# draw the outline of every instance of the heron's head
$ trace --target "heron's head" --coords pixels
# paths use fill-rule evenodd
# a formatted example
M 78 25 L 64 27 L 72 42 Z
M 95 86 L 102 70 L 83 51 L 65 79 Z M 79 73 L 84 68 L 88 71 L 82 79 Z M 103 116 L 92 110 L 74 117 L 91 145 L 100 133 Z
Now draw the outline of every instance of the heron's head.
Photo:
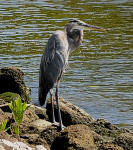
M 101 31 L 105 31 L 105 29 L 103 29 L 103 28 L 91 25 L 88 24 L 84 22 L 77 19 L 74 19 L 70 21 L 66 26 L 66 31 L 69 32 L 73 32 L 75 30 L 81 30 L 79 31 L 88 30 L 92 30 Z
M 83 30 L 94 30 L 101 31 L 105 31 L 105 29 L 103 29 L 103 28 L 91 25 L 88 24 L 82 21 L 75 19 L 72 20 L 67 24 L 65 28 L 68 38 L 72 39 L 78 44 L 76 45 L 80 45 L 81 41 L 82 43 L 83 37 Z

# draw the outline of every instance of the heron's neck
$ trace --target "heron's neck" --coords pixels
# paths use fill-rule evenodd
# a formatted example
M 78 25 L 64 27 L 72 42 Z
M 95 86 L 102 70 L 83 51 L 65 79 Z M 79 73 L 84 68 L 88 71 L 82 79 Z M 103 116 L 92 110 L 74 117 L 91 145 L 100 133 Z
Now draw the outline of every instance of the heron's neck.
M 69 46 L 69 49 L 70 53 L 77 49 L 81 44 L 83 39 L 82 37 L 83 37 L 81 32 L 79 31 L 80 32 L 75 32 L 67 33 L 67 37 Z
M 75 41 L 74 39 L 70 38 L 68 38 L 69 47 L 70 53 L 75 50 L 80 46 L 81 42 L 82 41 Z

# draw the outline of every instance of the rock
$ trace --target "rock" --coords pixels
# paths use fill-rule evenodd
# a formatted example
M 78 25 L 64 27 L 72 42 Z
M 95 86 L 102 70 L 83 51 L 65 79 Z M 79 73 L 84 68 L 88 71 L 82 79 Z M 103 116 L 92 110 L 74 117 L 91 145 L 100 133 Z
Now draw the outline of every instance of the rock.
M 116 137 L 120 134 L 126 131 L 120 129 L 116 126 L 112 124 L 108 121 L 103 119 L 99 119 L 95 121 L 90 123 L 89 125 L 91 128 L 93 130 L 98 134 L 102 136 L 107 137 L 108 140 L 109 136 L 112 140 L 115 136 Z
M 0 105 L 2 105 L 6 103 L 0 96 Z
M 32 105 L 28 104 L 26 104 L 31 106 L 25 111 L 23 119 L 24 124 L 27 124 L 36 120 L 41 119 L 47 120 L 48 118 L 47 114 L 46 113 L 46 109 L 44 108 L 39 107 L 31 104 Z M 6 119 L 8 119 L 4 117 L 7 115 L 5 115 L 7 111 L 8 117 L 11 116 L 11 111 L 8 105 L 9 104 L 2 104 L 4 105 L 0 105 L 0 116 L 5 118 L 2 120 Z
M 9 113 L 4 112 L 6 113 L 4 113 L 0 108 L 0 122 L 4 122 L 2 121 L 6 120 L 11 117 L 11 114 Z
M 86 112 L 82 109 L 67 101 L 60 97 L 59 99 L 60 101 L 60 107 L 61 111 L 62 119 L 64 125 L 67 126 L 75 124 L 88 124 L 93 121 L 95 120 Z M 51 111 L 52 113 L 51 108 L 51 102 L 49 99 L 47 106 L 47 113 L 49 117 L 49 120 L 53 120 L 51 118 L 52 116 Z M 58 118 L 58 114 L 57 107 L 55 107 L 55 113 L 56 119 Z M 55 102 L 55 99 L 54 100 Z M 55 104 L 56 106 L 56 103 Z
M 26 110 L 24 114 L 23 121 L 24 124 L 28 124 L 34 121 L 39 119 L 39 118 L 36 113 L 35 110 L 36 110 L 34 105 L 30 105 L 30 107 Z
M 91 129 L 87 126 L 82 124 L 78 124 L 76 125 L 72 125 L 66 128 L 62 131 L 61 131 L 60 135 L 56 137 L 52 145 L 51 149 L 54 150 L 60 150 L 58 149 L 65 150 L 96 150 L 97 148 L 95 144 L 94 145 L 94 140 L 93 135 Z
M 0 105 L 1 112 L 2 110 L 4 114 L 6 112 L 11 113 L 11 111 L 8 105 L 9 104 L 2 104 L 4 105 Z
M 36 121 L 32 122 L 30 126 L 34 127 L 32 128 L 37 128 L 38 131 L 41 132 L 48 128 L 49 126 L 53 126 L 51 125 L 53 124 L 43 119 L 37 119 L 39 120 L 34 120 Z
M 120 134 L 115 140 L 115 144 L 116 143 L 120 146 L 124 148 L 126 150 L 133 150 L 133 134 L 131 133 L 124 133 Z
M 24 149 L 22 150 L 33 150 L 25 144 L 21 142 L 11 142 L 7 140 L 3 139 L 0 139 L 0 144 L 3 150 L 8 150 L 13 149 L 20 150 Z
M 123 148 L 117 145 L 110 143 L 105 143 L 101 145 L 98 149 L 99 150 L 125 150 Z
M 58 127 L 53 125 L 54 126 L 48 126 L 48 128 L 47 128 L 41 132 L 40 137 L 43 139 L 45 139 L 51 149 L 51 146 L 56 137 L 60 135 L 60 130 L 58 130 Z
M 0 108 L 0 125 L 6 120 L 8 121 L 6 122 L 11 122 L 12 118 L 12 114 L 7 112 L 3 112 Z M 8 126 L 9 128 L 9 125 Z M 6 128 L 7 128 L 7 127 L 6 126 Z
M 31 132 L 30 133 L 36 132 L 39 133 L 45 129 L 46 129 L 46 127 L 51 125 L 52 124 L 44 119 L 47 118 L 49 117 L 46 115 L 46 111 L 45 107 L 44 109 L 34 105 L 30 105 L 30 107 L 26 110 L 24 114 L 23 121 L 21 124 L 20 129 L 22 133 L 29 132 L 27 133 Z M 42 117 L 43 119 L 41 119 Z
M 0 131 L 0 140 L 3 139 L 10 140 L 8 141 L 14 142 L 18 140 L 14 137 L 15 136 L 10 135 L 6 132 L 4 131 Z M 1 149 L 0 148 L 0 150 L 1 150 Z
M 19 94 L 14 93 L 10 92 L 7 92 L 0 94 L 0 97 L 1 101 L 0 99 L 0 104 L 5 104 L 11 102 L 12 100 L 16 100 L 19 96 Z
M 18 150 L 48 150 L 41 145 L 38 145 L 34 148 L 30 147 L 26 144 L 25 143 L 16 141 L 17 142 L 12 142 L 4 139 L 0 139 L 0 149 L 3 150 L 13 150 L 11 149 L 15 150 L 13 149 Z
M 35 149 L 36 150 L 51 150 L 49 149 L 44 148 L 42 145 L 37 145 Z
M 19 142 L 22 142 L 26 144 L 27 148 L 31 148 L 32 150 L 44 148 L 44 147 L 48 150 L 55 150 L 59 149 L 66 150 L 133 150 L 133 134 L 128 131 L 129 130 L 124 129 L 120 129 L 116 126 L 112 124 L 108 121 L 103 119 L 94 120 L 90 115 L 83 110 L 69 102 L 66 101 L 62 98 L 60 98 L 60 103 L 63 121 L 64 125 L 67 126 L 64 130 L 60 131 L 58 126 L 53 125 L 50 121 L 52 116 L 50 111 L 51 109 L 51 105 L 48 101 L 47 112 L 45 108 L 42 108 L 34 105 L 26 104 L 31 106 L 25 111 L 23 120 L 20 126 L 20 135 Z M 9 108 L 8 104 L 0 105 L 0 123 L 7 119 L 7 127 L 11 126 L 12 127 L 14 123 L 14 119 L 13 119 L 11 111 Z M 14 135 L 11 128 L 6 132 L 0 131 L 0 139 L 5 139 L 13 143 L 18 141 L 18 137 Z M 0 144 L 0 148 L 3 149 L 7 148 L 8 149 L 7 145 Z M 56 116 L 58 119 L 57 113 L 57 109 L 55 105 L 55 110 Z
M 42 146 L 44 146 L 47 150 L 51 150 L 50 149 L 45 139 L 42 139 L 39 134 L 34 134 L 36 133 L 32 134 L 26 134 L 21 136 L 21 141 L 23 138 L 23 141 L 27 143 L 31 146 L 31 145 L 35 147 L 35 146 L 38 147 L 41 145 Z
M 44 119 L 48 121 L 49 121 L 48 116 L 46 113 L 46 109 L 44 108 L 33 105 L 34 108 L 35 106 L 35 113 L 40 119 Z
M 26 86 L 24 80 L 24 74 L 21 69 L 20 69 L 16 67 L 6 67 L 1 69 L 0 70 L 0 94 L 2 93 L 9 92 L 16 93 L 20 95 L 23 101 L 26 101 L 28 104 L 30 100 L 30 91 Z
M 101 136 L 92 130 L 91 130 L 94 140 L 94 142 L 97 146 L 98 148 L 100 144 L 101 146 L 101 143 L 104 143 L 106 141 L 104 137 Z

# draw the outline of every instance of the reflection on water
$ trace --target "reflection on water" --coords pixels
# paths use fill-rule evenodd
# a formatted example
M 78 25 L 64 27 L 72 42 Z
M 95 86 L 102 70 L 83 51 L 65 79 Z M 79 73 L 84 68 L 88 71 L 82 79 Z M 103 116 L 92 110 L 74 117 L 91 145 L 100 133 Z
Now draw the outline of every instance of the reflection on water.
M 32 97 L 35 103 L 37 102 L 38 79 L 40 58 L 42 54 L 47 41 L 52 32 L 58 29 L 63 29 L 68 20 L 72 18 L 78 18 L 90 24 L 100 26 L 109 30 L 105 33 L 95 32 L 85 32 L 83 44 L 71 55 L 68 67 L 62 79 L 60 87 L 60 95 L 83 108 L 95 118 L 104 118 L 112 122 L 131 129 L 133 131 L 133 49 L 133 36 L 132 32 L 133 16 L 133 10 L 132 3 L 128 0 L 98 0 L 94 2 L 85 0 L 81 1 L 62 1 L 26 0 L 21 1 L 15 0 L 8 0 L 6 1 L 2 0 L 0 4 L 0 67 L 15 65 L 22 68 L 25 73 L 25 78 L 27 85 L 31 87 L 32 91 Z

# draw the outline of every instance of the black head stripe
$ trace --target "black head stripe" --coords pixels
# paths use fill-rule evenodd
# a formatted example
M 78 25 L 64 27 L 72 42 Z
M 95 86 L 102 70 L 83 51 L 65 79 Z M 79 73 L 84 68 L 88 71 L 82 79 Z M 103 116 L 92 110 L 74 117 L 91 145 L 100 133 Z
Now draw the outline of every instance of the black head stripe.
M 69 22 L 73 23 L 71 22 L 75 23 L 80 22 L 78 20 L 74 19 Z

